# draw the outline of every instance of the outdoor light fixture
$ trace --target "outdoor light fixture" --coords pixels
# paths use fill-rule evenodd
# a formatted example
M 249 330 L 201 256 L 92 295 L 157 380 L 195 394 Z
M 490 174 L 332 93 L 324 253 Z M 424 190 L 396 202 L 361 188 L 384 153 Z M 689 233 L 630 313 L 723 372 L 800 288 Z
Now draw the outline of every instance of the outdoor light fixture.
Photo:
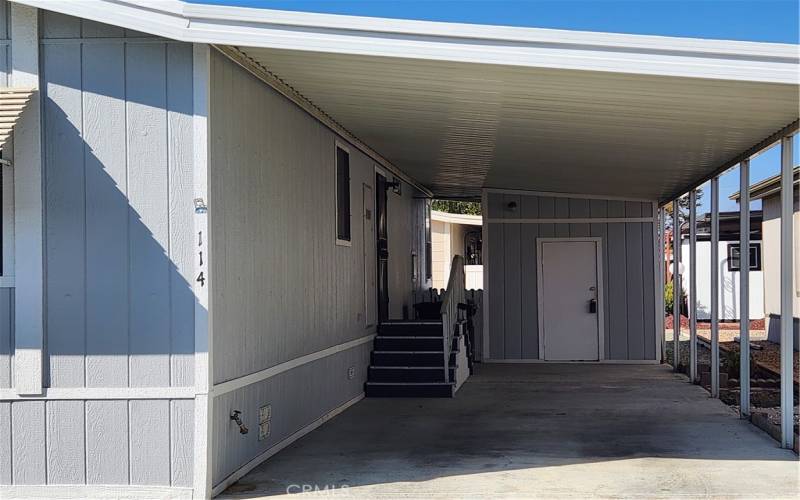
M 392 181 L 385 184 L 386 188 L 387 189 L 391 188 L 394 193 L 398 195 L 402 195 L 402 184 L 400 180 L 396 177 L 394 177 Z

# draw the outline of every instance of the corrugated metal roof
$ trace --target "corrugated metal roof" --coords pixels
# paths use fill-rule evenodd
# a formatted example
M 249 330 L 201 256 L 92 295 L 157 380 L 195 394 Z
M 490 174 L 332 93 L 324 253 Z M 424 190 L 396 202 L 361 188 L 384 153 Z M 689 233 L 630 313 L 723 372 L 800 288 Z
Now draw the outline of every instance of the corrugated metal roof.
M 4 146 L 11 135 L 14 127 L 29 101 L 34 91 L 31 89 L 9 88 L 0 88 L 0 149 Z
M 380 157 L 443 196 L 476 196 L 482 187 L 493 187 L 620 196 L 665 200 L 679 194 L 751 153 L 788 129 L 796 131 L 800 105 L 800 52 L 797 45 L 569 31 L 360 17 L 193 4 L 172 0 L 81 0 L 16 0 L 26 4 L 188 42 L 208 43 L 239 52 L 311 103 L 323 118 L 376 152 Z
M 541 68 L 536 68 L 332 54 L 316 52 L 240 47 L 240 51 L 287 83 L 377 151 L 441 196 L 478 196 L 481 187 L 491 187 L 623 196 L 659 200 L 709 174 L 727 161 L 798 118 L 798 85 Z

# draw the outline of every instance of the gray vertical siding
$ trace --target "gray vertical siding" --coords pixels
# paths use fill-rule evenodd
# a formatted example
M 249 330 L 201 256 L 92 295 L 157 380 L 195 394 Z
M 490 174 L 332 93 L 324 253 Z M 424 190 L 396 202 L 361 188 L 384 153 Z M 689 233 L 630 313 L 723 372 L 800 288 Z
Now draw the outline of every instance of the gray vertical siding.
M 322 124 L 222 54 L 214 51 L 211 62 L 211 164 L 209 184 L 211 214 L 212 284 L 215 384 L 230 380 L 375 332 L 365 324 L 364 265 L 374 265 L 375 255 L 363 253 L 361 185 L 374 186 L 374 161 L 350 145 L 351 227 L 351 246 L 335 245 L 335 149 L 337 140 L 348 145 Z M 412 289 L 411 252 L 423 227 L 414 220 L 422 214 L 413 189 L 404 183 L 402 197 L 389 191 L 390 294 L 395 315 L 405 304 L 410 308 Z M 425 251 L 417 250 L 418 260 L 422 265 Z
M 6 0 L 0 0 L 0 85 L 8 85 L 10 72 L 10 3 Z
M 362 394 L 372 346 L 368 343 L 303 365 L 265 380 L 215 398 L 213 421 L 213 442 L 214 456 L 212 476 L 215 485 L 224 479 L 248 461 L 263 453 L 334 409 Z M 272 411 L 269 438 L 258 441 L 258 408 L 267 404 L 271 405 Z M 229 416 L 234 409 L 240 410 L 245 424 L 251 431 L 243 436 Z M 352 379 L 347 378 L 348 367 L 356 367 L 356 376 Z
M 47 314 L 45 380 L 48 388 L 184 387 L 193 385 L 194 326 L 194 298 L 191 288 L 190 219 L 192 215 L 192 50 L 191 45 L 141 37 L 110 26 L 43 11 L 40 19 L 45 183 L 46 285 Z M 73 400 L 41 399 L 28 401 L 0 401 L 0 484 L 137 484 L 191 487 L 194 400 Z M 11 387 L 11 355 L 13 351 L 13 290 L 0 288 L 0 388 Z M 7 38 L 6 4 L 0 2 L 0 40 Z M 5 77 L 7 51 L 0 50 L 0 83 Z
M 49 387 L 191 386 L 193 342 L 193 296 L 190 285 L 191 256 L 187 226 L 192 213 L 191 178 L 191 45 L 152 40 L 104 38 L 101 42 L 81 35 L 113 34 L 112 28 L 44 11 L 41 25 L 43 36 L 41 51 L 43 80 L 46 192 L 47 338 Z
M 374 333 L 375 326 L 366 324 L 365 267 L 376 266 L 374 250 L 364 253 L 362 223 L 362 185 L 374 186 L 374 161 L 279 93 L 217 51 L 211 51 L 209 209 L 212 258 L 210 262 L 214 381 L 218 385 Z M 215 485 L 252 459 L 339 406 L 362 394 L 372 343 L 364 343 L 223 394 L 214 400 L 213 437 L 214 456 L 213 479 Z M 389 282 L 391 317 L 401 317 L 404 308 L 413 314 L 414 291 L 424 285 L 424 202 L 409 184 L 402 184 L 402 196 L 388 191 Z M 335 150 L 338 141 L 350 150 L 351 246 L 336 245 Z M 272 404 L 272 422 L 270 438 L 258 442 L 258 407 Z M 242 436 L 228 417 L 233 409 L 238 409 L 251 432 Z M 412 252 L 418 257 L 417 280 L 413 281 Z M 355 378 L 347 378 L 348 368 L 355 368 Z M 376 297 L 374 289 L 369 289 L 366 296 Z
M 612 360 L 652 360 L 655 356 L 655 318 L 653 224 L 638 222 L 611 223 L 489 223 L 487 284 L 489 289 L 490 359 L 539 359 L 538 332 L 537 273 L 536 239 L 542 237 L 601 237 L 603 242 L 602 248 L 604 311 L 604 358 Z M 652 204 L 645 202 L 630 202 L 498 193 L 492 192 L 488 194 L 487 218 L 502 219 L 638 217 L 652 217 Z M 507 207 L 512 201 L 518 205 L 515 211 Z

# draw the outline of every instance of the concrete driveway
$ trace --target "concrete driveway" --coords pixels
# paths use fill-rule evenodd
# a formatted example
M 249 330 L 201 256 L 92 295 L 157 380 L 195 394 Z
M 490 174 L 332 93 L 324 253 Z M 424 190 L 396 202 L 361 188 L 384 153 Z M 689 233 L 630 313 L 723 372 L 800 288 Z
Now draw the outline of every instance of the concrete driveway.
M 256 498 L 310 490 L 317 495 L 356 498 L 501 498 L 608 497 L 797 498 L 800 490 L 798 456 L 777 447 L 777 443 L 700 388 L 659 365 L 500 364 L 476 366 L 476 373 L 452 399 L 366 399 L 253 470 L 221 496 L 237 498 Z

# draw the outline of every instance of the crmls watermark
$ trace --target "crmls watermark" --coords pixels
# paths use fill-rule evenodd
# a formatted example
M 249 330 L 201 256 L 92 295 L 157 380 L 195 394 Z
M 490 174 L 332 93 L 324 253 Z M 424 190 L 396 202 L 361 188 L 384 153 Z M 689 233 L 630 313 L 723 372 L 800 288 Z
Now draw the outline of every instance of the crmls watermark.
M 286 494 L 305 493 L 310 493 L 312 492 L 326 494 L 332 494 L 339 490 L 347 490 L 350 486 L 346 484 L 327 484 L 323 485 L 315 484 L 292 484 L 286 487 Z

